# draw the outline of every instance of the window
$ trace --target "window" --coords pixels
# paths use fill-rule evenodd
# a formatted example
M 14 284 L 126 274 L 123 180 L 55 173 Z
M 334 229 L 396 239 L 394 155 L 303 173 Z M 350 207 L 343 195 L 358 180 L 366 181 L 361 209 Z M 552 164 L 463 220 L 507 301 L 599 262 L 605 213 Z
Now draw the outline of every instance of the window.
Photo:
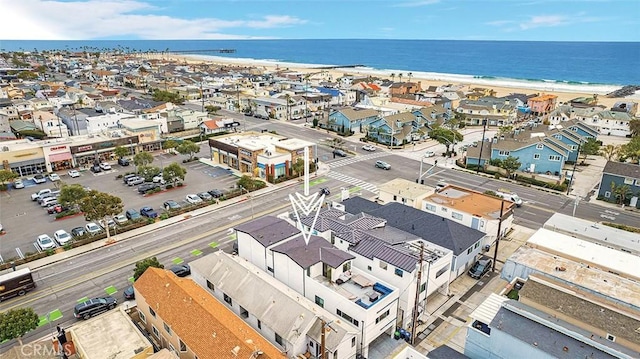
M 441 211 L 446 213 L 448 211 L 446 207 L 441 207 Z
M 223 296 L 224 301 L 228 303 L 229 305 L 233 305 L 232 300 L 233 299 L 226 294 L 224 294 L 224 298 Z
M 624 180 L 624 184 L 632 185 L 634 183 L 634 179 L 632 178 L 626 178 L 625 176 Z
M 454 212 L 451 213 L 452 218 L 458 220 L 462 220 L 463 216 L 462 214 Z
M 152 317 L 153 316 L 155 319 L 156 315 L 156 314 L 154 310 L 150 307 L 149 306 L 149 311 Z
M 540 159 L 540 154 L 536 153 L 533 158 L 536 159 Z
M 350 270 L 351 268 L 351 262 L 347 262 L 345 263 L 344 263 L 342 268 L 344 273 L 345 272 L 346 272 Z
M 372 269 L 372 267 L 371 266 L 367 266 L 368 271 L 371 271 Z
M 544 149 L 544 145 L 540 143 L 536 145 L 536 149 L 540 150 Z
M 279 334 L 275 333 L 275 341 L 281 346 L 283 346 L 283 339 Z
M 171 328 L 164 322 L 163 321 L 163 326 L 165 331 L 170 335 L 172 335 L 171 330 Z
M 550 155 L 549 158 L 550 161 L 559 161 L 561 160 L 561 156 L 557 155 Z
M 426 283 L 422 283 L 420 287 L 420 293 L 424 292 L 426 289 L 426 284 L 428 283 L 424 282 Z
M 380 268 L 386 270 L 387 268 L 387 263 L 386 263 L 382 261 L 380 261 L 379 264 Z
M 604 197 L 606 198 L 610 198 L 611 196 L 611 192 L 607 191 L 604 193 Z
M 614 335 L 607 333 L 606 338 L 606 339 L 610 341 L 615 342 L 616 338 Z
M 561 140 L 562 139 L 562 135 L 557 134 L 553 136 L 556 137 L 554 138 Z
M 467 252 L 467 254 L 471 254 L 471 253 L 473 249 L 474 248 L 470 247 Z
M 425 206 L 427 211 L 435 212 L 436 210 L 436 206 L 431 204 L 426 204 L 426 206 Z
M 577 145 L 572 145 L 570 146 L 571 150 L 577 150 L 578 145 L 577 147 Z
M 142 311 L 137 312 L 139 313 L 139 316 L 142 322 L 146 324 L 146 317 Z
M 349 315 L 343 312 L 339 309 L 336 309 L 336 313 L 343 318 L 348 321 L 352 323 L 356 326 L 359 326 L 359 321 L 353 318 Z
M 269 267 L 267 267 L 268 271 L 272 273 L 274 272 L 273 268 Z
M 241 306 L 240 307 L 240 316 L 245 319 L 249 317 L 249 314 L 247 310 Z
M 478 248 L 479 244 L 479 242 L 476 242 L 474 246 L 474 249 Z
M 208 280 L 207 281 L 207 288 L 211 290 L 212 292 L 215 291 L 214 285 Z
M 402 270 L 398 268 L 396 268 L 395 271 L 395 275 L 400 276 L 398 277 L 403 277 L 403 270 Z
M 448 268 L 446 265 L 445 267 L 444 267 L 437 271 L 435 278 L 437 278 L 443 274 L 447 272 Z
M 351 341 L 352 348 L 353 347 L 355 347 L 356 343 L 356 339 L 354 336 Z
M 260 320 L 257 320 L 257 325 L 258 329 L 262 329 L 261 322 Z
M 393 201 L 397 201 L 397 195 L 394 195 L 393 197 Z
M 377 317 L 375 322 L 377 325 L 380 321 L 384 320 L 389 314 L 390 312 L 388 309 L 387 311 L 383 313 L 378 317 Z
M 179 338 L 179 348 L 181 352 L 186 352 L 187 350 L 186 344 L 181 340 Z
M 315 303 L 321 307 L 324 307 L 324 299 L 316 295 L 315 298 Z
M 508 151 L 499 151 L 499 156 L 509 156 L 510 154 L 510 152 Z
M 169 350 L 173 352 L 177 352 L 176 351 L 172 344 L 170 342 L 169 345 Z
M 159 332 L 155 326 L 153 324 L 152 326 L 152 331 L 155 336 L 159 339 L 160 337 Z

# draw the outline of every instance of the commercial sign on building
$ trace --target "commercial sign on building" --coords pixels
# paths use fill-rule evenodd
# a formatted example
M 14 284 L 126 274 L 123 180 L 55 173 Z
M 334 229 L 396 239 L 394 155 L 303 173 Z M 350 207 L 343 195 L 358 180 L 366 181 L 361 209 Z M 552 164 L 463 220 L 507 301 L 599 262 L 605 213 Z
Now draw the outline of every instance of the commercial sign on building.
M 82 152 L 89 151 L 93 149 L 93 146 L 91 145 L 85 145 L 83 146 L 78 146 L 77 148 L 77 152 Z
M 252 152 L 242 149 L 239 150 L 239 151 L 241 155 L 245 156 L 250 157 L 252 156 Z
M 67 148 L 66 144 L 65 146 L 58 146 L 50 147 L 49 150 L 53 152 L 53 151 L 57 151 L 66 150 Z

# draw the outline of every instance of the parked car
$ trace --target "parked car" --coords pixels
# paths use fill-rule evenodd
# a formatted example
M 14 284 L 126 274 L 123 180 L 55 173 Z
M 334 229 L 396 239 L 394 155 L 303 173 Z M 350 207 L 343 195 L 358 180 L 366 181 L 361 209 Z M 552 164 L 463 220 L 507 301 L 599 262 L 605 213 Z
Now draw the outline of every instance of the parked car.
M 133 209 L 128 209 L 125 213 L 126 218 L 130 220 L 135 220 L 141 218 L 141 216 L 139 212 L 137 210 Z
M 362 146 L 362 149 L 366 151 L 372 152 L 376 150 L 376 148 L 375 146 L 368 144 L 366 144 Z
M 194 194 L 187 194 L 185 198 L 186 201 L 191 204 L 197 204 L 202 202 L 202 200 L 198 195 Z
M 224 196 L 224 192 L 218 189 L 214 189 L 207 192 L 214 198 L 219 198 Z
M 73 169 L 72 169 L 67 172 L 67 173 L 71 178 L 75 178 L 80 177 L 80 174 L 77 170 Z
M 166 182 L 163 177 L 163 175 L 157 175 L 153 177 L 152 180 L 153 183 L 162 184 L 162 185 L 166 184 Z
M 90 222 L 85 225 L 86 232 L 92 235 L 94 235 L 101 232 L 103 230 L 100 226 L 93 222 Z
M 123 181 L 124 184 L 128 184 L 129 179 L 137 177 L 139 177 L 135 174 L 127 174 L 122 177 Z
M 25 187 L 24 184 L 21 179 L 17 179 L 13 181 L 13 187 L 16 189 L 21 189 Z
M 117 300 L 109 296 L 110 297 L 104 297 L 94 298 L 78 304 L 74 308 L 74 317 L 80 319 L 86 320 L 96 315 L 107 311 L 115 308 L 117 304 Z
M 484 259 L 477 260 L 474 264 L 468 271 L 468 273 L 472 278 L 479 279 L 491 269 L 493 263 L 492 259 L 488 258 L 482 258 Z
M 319 192 L 321 195 L 325 195 L 326 196 L 330 195 L 330 189 L 327 187 L 322 187 Z
M 121 225 L 127 222 L 128 220 L 128 218 L 123 214 L 119 214 L 115 216 L 114 216 L 113 220 L 118 224 Z
M 181 205 L 175 201 L 173 200 L 168 200 L 163 203 L 163 208 L 168 211 L 173 210 L 175 210 L 181 208 Z
M 57 243 L 61 246 L 65 246 L 64 245 L 72 240 L 72 236 L 67 232 L 66 231 L 61 229 L 55 232 L 54 233 L 54 238 Z
M 435 152 L 431 151 L 426 151 L 424 155 L 424 157 L 429 158 L 429 157 L 433 157 L 435 156 Z
M 335 149 L 334 148 L 333 153 L 334 156 L 347 157 L 347 153 L 344 151 L 339 149 Z
M 199 192 L 201 193 L 197 193 L 197 196 L 201 198 L 204 201 L 211 201 L 213 198 L 213 196 L 207 192 Z
M 102 172 L 102 170 L 99 164 L 95 164 L 90 168 L 91 172 L 96 173 Z
M 69 208 L 60 204 L 56 203 L 47 207 L 47 210 L 48 214 L 61 213 L 66 211 L 70 209 Z
M 45 176 L 41 174 L 37 174 L 33 177 L 33 181 L 37 184 L 47 183 L 46 182 L 47 180 Z
M 112 219 L 108 219 L 106 224 L 104 220 L 101 220 L 98 222 L 100 226 L 104 229 L 106 229 L 106 226 L 107 224 L 111 230 L 117 226 L 116 222 Z
M 154 208 L 147 206 L 140 208 L 140 215 L 145 217 L 152 218 L 157 218 L 158 216 L 157 212 L 152 209 Z
M 59 181 L 61 180 L 60 176 L 56 173 L 51 173 L 48 177 L 51 182 Z
M 124 158 L 119 158 L 117 162 L 118 162 L 119 165 L 124 166 L 128 166 L 130 165 L 130 161 L 128 159 Z
M 125 300 L 131 300 L 135 299 L 135 294 L 134 287 L 131 285 L 126 288 L 123 293 L 123 296 Z
M 139 185 L 144 183 L 144 179 L 140 177 L 136 176 L 131 178 L 130 177 L 127 181 L 127 185 L 130 186 L 132 186 Z
M 46 234 L 42 234 L 37 237 L 37 244 L 40 248 L 41 250 L 45 250 L 52 249 L 56 248 L 56 245 L 49 235 Z
M 45 198 L 43 198 L 41 202 L 40 200 L 40 205 L 45 208 L 51 205 L 56 204 L 57 204 L 58 198 L 57 200 L 57 196 L 53 195 L 50 196 Z
M 387 163 L 386 162 L 381 160 L 377 160 L 375 164 L 375 167 L 387 170 L 389 170 L 391 169 L 391 165 Z
M 183 264 L 179 265 L 175 265 L 170 268 L 170 271 L 173 272 L 176 276 L 180 277 L 184 277 L 188 275 L 190 275 L 190 266 L 187 264 Z
M 101 162 L 99 165 L 100 168 L 105 171 L 110 170 L 112 169 L 110 164 L 106 162 Z
M 159 185 L 155 183 L 144 183 L 138 187 L 137 191 L 141 194 L 147 193 L 148 191 L 153 190 L 160 187 L 159 186 Z
M 71 230 L 71 235 L 74 237 L 78 237 L 82 236 L 87 233 L 86 232 L 84 227 L 76 227 Z

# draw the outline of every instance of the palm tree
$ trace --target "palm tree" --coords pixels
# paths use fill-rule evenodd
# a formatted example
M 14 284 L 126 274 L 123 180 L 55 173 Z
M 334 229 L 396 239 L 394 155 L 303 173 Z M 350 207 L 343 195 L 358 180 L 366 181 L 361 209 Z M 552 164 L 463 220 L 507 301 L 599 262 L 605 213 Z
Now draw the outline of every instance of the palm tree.
M 412 74 L 412 72 L 409 72 L 408 74 L 408 78 L 409 78 L 408 82 L 411 82 Z
M 286 106 L 286 120 L 289 121 L 291 120 L 290 115 L 290 105 L 291 97 L 289 94 L 285 94 Z
M 399 80 L 399 82 L 402 83 L 402 80 L 403 74 L 401 73 L 398 74 Z
M 611 161 L 618 155 L 620 148 L 619 146 L 615 146 L 611 144 L 610 144 L 603 146 L 599 154 L 607 159 L 607 161 Z
M 396 76 L 396 75 L 395 73 L 391 73 L 390 78 L 391 76 L 392 82 L 396 82 L 394 81 Z
M 626 199 L 630 194 L 631 196 L 632 192 L 629 185 L 625 184 L 621 185 L 616 185 L 616 183 L 612 181 L 611 184 L 611 191 L 614 195 L 616 200 L 616 203 L 621 205 L 625 204 Z

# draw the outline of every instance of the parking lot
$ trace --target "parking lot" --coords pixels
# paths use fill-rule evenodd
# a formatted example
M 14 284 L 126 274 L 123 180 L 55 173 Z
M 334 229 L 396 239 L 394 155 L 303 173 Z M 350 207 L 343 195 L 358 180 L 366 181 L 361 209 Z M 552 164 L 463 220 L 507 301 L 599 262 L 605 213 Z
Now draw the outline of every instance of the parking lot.
M 56 220 L 55 214 L 50 214 L 36 202 L 31 200 L 31 194 L 46 188 L 56 189 L 61 183 L 76 184 L 120 197 L 124 204 L 124 211 L 131 208 L 138 210 L 144 206 L 149 206 L 162 214 L 162 204 L 168 200 L 173 200 L 181 204 L 185 204 L 186 195 L 218 189 L 226 191 L 234 187 L 238 178 L 225 169 L 208 165 L 198 161 L 182 164 L 184 156 L 178 155 L 163 154 L 156 155 L 153 165 L 160 167 L 176 162 L 187 169 L 184 186 L 150 195 L 142 195 L 137 192 L 137 186 L 128 186 L 116 176 L 136 171 L 133 165 L 125 167 L 112 163 L 111 170 L 94 173 L 87 171 L 80 172 L 80 176 L 72 179 L 66 172 L 60 172 L 61 181 L 56 183 L 49 181 L 36 185 L 33 180 L 27 178 L 23 179 L 24 189 L 13 189 L 0 193 L 0 221 L 6 233 L 0 236 L 0 261 L 9 261 L 39 250 L 35 244 L 37 236 L 47 234 L 52 238 L 55 231 L 62 229 L 70 232 L 73 227 L 85 226 L 87 222 L 82 215 Z

